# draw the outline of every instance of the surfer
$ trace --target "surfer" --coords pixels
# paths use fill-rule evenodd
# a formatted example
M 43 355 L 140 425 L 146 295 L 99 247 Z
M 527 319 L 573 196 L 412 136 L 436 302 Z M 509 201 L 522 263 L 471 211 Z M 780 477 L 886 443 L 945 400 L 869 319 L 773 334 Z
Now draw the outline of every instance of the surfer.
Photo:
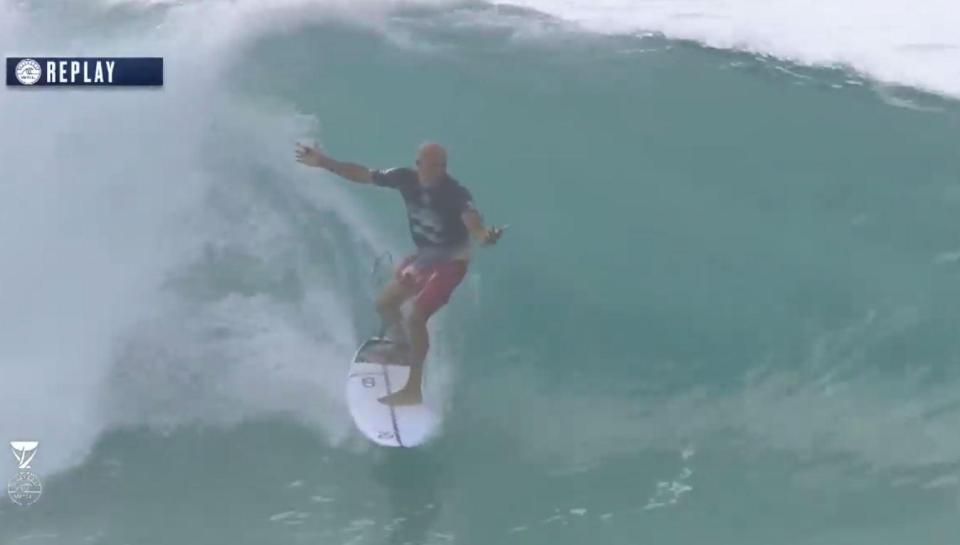
M 422 403 L 422 368 L 429 346 L 426 324 L 430 316 L 445 304 L 466 273 L 471 255 L 471 238 L 483 245 L 496 244 L 506 226 L 486 228 L 469 191 L 447 173 L 447 153 L 441 145 L 427 142 L 417 152 L 415 169 L 404 167 L 376 170 L 352 163 L 337 161 L 315 147 L 297 144 L 296 159 L 305 165 L 324 168 L 350 181 L 392 188 L 400 192 L 406 204 L 409 227 L 416 249 L 399 264 L 392 279 L 378 298 L 376 305 L 386 331 L 399 349 L 393 356 L 410 366 L 408 383 L 400 390 L 379 399 L 387 405 L 411 405 Z M 404 320 L 400 310 L 401 305 L 414 296 L 413 307 Z

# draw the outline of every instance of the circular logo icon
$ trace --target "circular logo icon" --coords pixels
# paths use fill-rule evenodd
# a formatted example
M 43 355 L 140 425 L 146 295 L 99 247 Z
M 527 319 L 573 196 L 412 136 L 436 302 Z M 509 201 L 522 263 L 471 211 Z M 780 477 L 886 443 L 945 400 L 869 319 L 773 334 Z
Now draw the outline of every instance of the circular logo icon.
M 33 473 L 29 471 L 20 471 L 15 477 L 8 482 L 8 495 L 13 502 L 22 506 L 27 506 L 36 502 L 39 498 L 42 492 L 42 484 L 39 478 Z
M 38 82 L 41 76 L 41 67 L 39 63 L 32 59 L 23 59 L 17 63 L 15 70 L 15 74 L 18 81 L 24 85 L 32 85 Z

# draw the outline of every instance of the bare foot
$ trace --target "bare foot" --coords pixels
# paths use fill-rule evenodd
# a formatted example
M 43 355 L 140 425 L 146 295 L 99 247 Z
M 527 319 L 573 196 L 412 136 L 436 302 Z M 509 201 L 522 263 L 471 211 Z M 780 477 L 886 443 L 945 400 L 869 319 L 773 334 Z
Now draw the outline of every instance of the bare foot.
M 377 400 L 384 404 L 392 406 L 404 406 L 422 404 L 422 394 L 419 389 L 405 388 L 386 396 L 382 397 Z

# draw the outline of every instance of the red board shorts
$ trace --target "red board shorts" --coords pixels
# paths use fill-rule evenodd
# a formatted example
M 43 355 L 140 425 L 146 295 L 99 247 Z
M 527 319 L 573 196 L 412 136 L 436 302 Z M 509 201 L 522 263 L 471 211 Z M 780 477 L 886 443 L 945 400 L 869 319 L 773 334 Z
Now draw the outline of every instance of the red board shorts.
M 398 282 L 404 286 L 417 291 L 414 303 L 425 318 L 429 317 L 446 303 L 454 290 L 463 279 L 467 270 L 467 262 L 463 260 L 452 260 L 442 261 L 423 268 L 415 268 L 411 263 L 418 255 L 414 253 L 406 257 L 396 269 L 395 276 Z

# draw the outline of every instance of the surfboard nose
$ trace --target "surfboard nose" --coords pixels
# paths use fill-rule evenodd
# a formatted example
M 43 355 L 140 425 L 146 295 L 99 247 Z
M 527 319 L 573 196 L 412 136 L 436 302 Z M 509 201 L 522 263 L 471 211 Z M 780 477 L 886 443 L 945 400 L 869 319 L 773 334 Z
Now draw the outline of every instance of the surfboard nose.
M 374 363 L 398 365 L 409 366 L 405 357 L 405 350 L 394 342 L 387 339 L 371 339 L 364 344 L 357 353 L 353 363 Z

